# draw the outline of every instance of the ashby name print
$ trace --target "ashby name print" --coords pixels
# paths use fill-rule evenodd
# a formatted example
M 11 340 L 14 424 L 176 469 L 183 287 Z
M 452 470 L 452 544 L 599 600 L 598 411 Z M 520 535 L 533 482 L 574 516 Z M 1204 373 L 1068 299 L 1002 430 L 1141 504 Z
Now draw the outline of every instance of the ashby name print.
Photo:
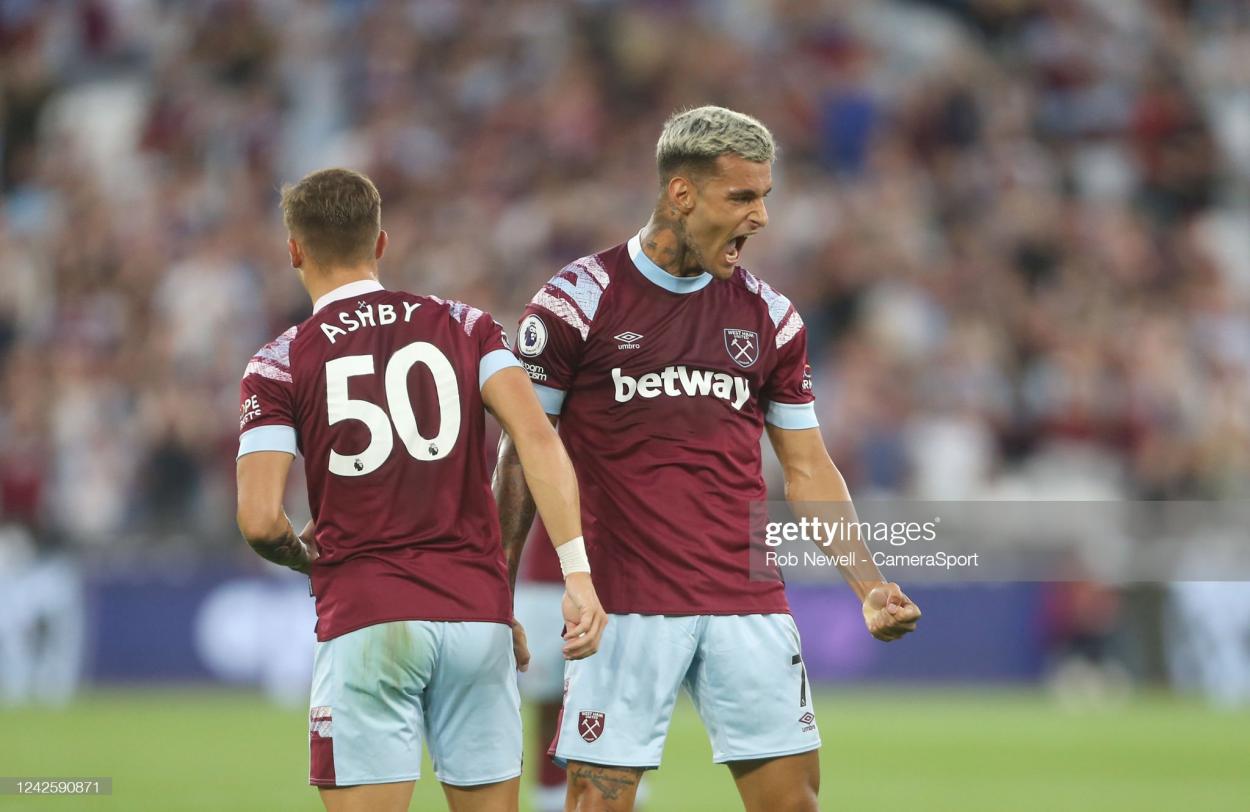
M 637 378 L 624 374 L 620 368 L 611 369 L 615 390 L 615 400 L 620 403 L 630 402 L 635 396 L 649 399 L 663 395 L 671 397 L 703 397 L 712 396 L 729 401 L 734 410 L 740 410 L 749 398 L 749 380 L 725 373 L 688 368 L 683 365 L 667 367 L 660 371 L 643 374 Z
M 376 309 L 371 304 L 362 304 L 356 311 L 344 310 L 337 315 L 342 327 L 327 322 L 320 325 L 322 332 L 332 345 L 339 336 L 354 332 L 364 327 L 388 326 L 400 320 L 399 313 L 392 304 L 379 304 Z M 413 312 L 420 307 L 420 303 L 402 302 L 404 310 L 402 321 L 406 323 L 411 321 Z

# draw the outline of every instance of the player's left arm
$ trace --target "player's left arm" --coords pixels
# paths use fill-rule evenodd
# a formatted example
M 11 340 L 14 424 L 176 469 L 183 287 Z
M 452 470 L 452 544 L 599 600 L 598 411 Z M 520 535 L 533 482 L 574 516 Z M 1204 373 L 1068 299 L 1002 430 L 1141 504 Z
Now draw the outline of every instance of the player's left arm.
M 777 359 L 760 396 L 766 405 L 765 419 L 768 435 L 784 472 L 786 498 L 797 515 L 832 524 L 841 520 L 844 527 L 857 528 L 855 511 L 844 479 L 832 461 L 823 442 L 815 412 L 811 368 L 807 361 L 807 332 L 799 313 L 789 305 L 783 317 L 773 323 L 778 327 L 773 339 Z M 853 565 L 839 568 L 861 602 L 864 620 L 871 634 L 878 639 L 890 641 L 914 630 L 921 611 L 895 583 L 885 581 L 857 531 L 831 542 L 838 559 L 854 561 Z M 773 305 L 786 300 L 773 290 Z M 820 552 L 828 554 L 831 550 L 823 545 Z
M 309 572 L 311 563 L 317 556 L 311 521 L 302 534 L 297 535 L 283 507 L 282 501 L 293 456 L 283 451 L 256 451 L 239 456 L 236 464 L 238 497 L 237 522 L 242 535 L 254 551 L 267 560 L 305 574 Z
M 798 514 L 815 517 L 828 525 L 840 521 L 847 527 L 856 527 L 857 518 L 845 480 L 829 456 L 819 428 L 787 429 L 767 423 L 768 436 L 783 470 L 786 499 Z M 904 594 L 898 584 L 886 581 L 872 559 L 870 551 L 857 533 L 847 533 L 848 538 L 838 538 L 831 543 L 832 552 L 842 559 L 853 553 L 854 566 L 839 566 L 840 571 L 861 602 L 864 619 L 869 631 L 879 640 L 892 641 L 914 630 L 921 613 L 918 606 Z M 829 547 L 821 546 L 821 553 L 828 555 L 831 551 Z

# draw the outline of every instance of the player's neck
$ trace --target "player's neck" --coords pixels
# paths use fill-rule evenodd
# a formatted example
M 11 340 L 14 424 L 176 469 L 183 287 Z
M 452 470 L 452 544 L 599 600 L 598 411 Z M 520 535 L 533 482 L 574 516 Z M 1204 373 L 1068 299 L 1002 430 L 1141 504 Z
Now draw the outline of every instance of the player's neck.
M 655 264 L 666 272 L 676 277 L 690 277 L 700 275 L 704 271 L 686 244 L 684 223 L 678 219 L 669 217 L 657 210 L 644 228 L 641 237 L 642 250 Z
M 338 288 L 356 281 L 370 280 L 377 281 L 377 264 L 363 264 L 355 266 L 324 269 L 312 268 L 305 270 L 301 269 L 301 277 L 308 294 L 314 304 L 326 294 Z

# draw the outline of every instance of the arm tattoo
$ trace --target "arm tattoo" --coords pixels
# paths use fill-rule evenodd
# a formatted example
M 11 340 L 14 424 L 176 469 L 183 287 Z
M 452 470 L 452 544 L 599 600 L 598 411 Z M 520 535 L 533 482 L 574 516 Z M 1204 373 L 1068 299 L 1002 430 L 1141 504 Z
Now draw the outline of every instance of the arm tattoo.
M 307 574 L 310 568 L 307 550 L 296 535 L 293 528 L 288 524 L 286 535 L 277 539 L 260 540 L 250 542 L 251 547 L 262 557 L 271 562 Z
M 514 592 L 517 573 L 523 549 L 536 512 L 536 507 L 524 477 L 524 472 L 514 445 L 506 433 L 500 440 L 500 453 L 492 484 L 500 520 L 501 540 L 508 566 L 510 583 Z
M 632 768 L 617 768 L 583 764 L 571 768 L 569 775 L 572 780 L 586 782 L 595 787 L 605 800 L 616 800 L 631 787 L 636 788 L 638 783 L 640 770 Z

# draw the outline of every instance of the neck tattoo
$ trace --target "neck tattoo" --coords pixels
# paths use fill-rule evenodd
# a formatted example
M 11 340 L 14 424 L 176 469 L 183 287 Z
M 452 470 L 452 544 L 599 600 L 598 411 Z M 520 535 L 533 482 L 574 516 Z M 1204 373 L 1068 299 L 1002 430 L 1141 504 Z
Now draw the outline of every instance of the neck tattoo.
M 676 209 L 670 208 L 663 210 L 656 210 L 642 236 L 642 243 L 648 256 L 660 267 L 667 272 L 678 277 L 696 276 L 703 272 L 703 264 L 696 248 L 690 244 L 687 238 L 684 221 L 678 215 Z

